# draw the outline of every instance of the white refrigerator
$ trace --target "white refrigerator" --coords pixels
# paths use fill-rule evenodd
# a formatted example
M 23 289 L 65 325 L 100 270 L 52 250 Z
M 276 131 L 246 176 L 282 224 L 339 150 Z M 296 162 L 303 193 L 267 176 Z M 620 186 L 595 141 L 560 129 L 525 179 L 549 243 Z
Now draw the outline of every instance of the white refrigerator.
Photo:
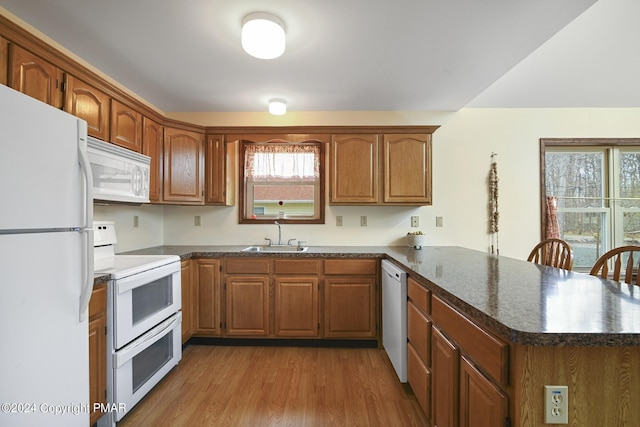
M 88 427 L 89 423 L 89 397 L 88 304 L 93 283 L 93 205 L 91 172 L 86 153 L 87 126 L 86 122 L 0 84 L 0 338 L 0 426 Z

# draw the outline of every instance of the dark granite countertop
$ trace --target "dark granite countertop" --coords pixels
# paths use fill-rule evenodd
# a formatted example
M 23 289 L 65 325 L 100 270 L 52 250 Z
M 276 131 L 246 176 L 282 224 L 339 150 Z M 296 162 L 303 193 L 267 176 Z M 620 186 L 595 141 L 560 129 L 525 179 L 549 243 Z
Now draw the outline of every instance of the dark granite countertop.
M 371 246 L 338 246 L 310 247 L 307 252 L 279 254 L 240 252 L 246 246 L 161 246 L 129 252 L 127 254 L 167 254 L 178 255 L 183 259 L 194 257 L 256 256 L 285 257 L 355 257 L 370 256 L 390 259 L 406 269 L 410 275 L 424 283 L 432 292 L 495 333 L 511 342 L 526 345 L 551 346 L 640 346 L 640 289 L 580 273 L 561 270 L 507 257 L 490 255 L 483 252 L 457 247 L 424 247 L 420 250 L 406 247 Z

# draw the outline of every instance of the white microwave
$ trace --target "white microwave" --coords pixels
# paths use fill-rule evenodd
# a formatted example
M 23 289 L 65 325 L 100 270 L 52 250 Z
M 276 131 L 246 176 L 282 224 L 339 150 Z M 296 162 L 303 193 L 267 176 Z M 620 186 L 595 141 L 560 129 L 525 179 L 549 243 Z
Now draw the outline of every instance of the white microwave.
M 149 203 L 150 157 L 88 136 L 87 145 L 87 150 L 93 177 L 93 189 L 94 201 L 137 203 Z

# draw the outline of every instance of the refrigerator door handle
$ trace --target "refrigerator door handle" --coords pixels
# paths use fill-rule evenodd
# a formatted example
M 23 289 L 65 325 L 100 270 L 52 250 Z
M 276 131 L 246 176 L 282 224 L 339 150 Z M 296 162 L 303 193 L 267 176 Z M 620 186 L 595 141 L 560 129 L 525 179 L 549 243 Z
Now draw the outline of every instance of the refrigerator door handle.
M 81 292 L 79 310 L 79 316 L 80 322 L 86 321 L 88 314 L 88 308 L 93 287 L 94 265 L 94 256 L 93 252 L 94 248 L 93 229 L 93 178 L 87 150 L 87 126 L 86 122 L 82 120 L 78 120 L 78 132 L 79 136 L 78 145 L 78 151 L 80 167 L 85 179 L 85 219 L 84 228 L 80 231 L 86 235 L 85 267 L 86 277 Z
M 86 278 L 80 296 L 79 317 L 79 321 L 84 323 L 88 318 L 88 308 L 93 288 L 94 279 L 93 278 L 94 265 L 93 244 L 93 230 L 87 229 L 81 231 L 86 237 L 86 243 L 87 247 L 85 252 L 86 260 L 85 258 Z

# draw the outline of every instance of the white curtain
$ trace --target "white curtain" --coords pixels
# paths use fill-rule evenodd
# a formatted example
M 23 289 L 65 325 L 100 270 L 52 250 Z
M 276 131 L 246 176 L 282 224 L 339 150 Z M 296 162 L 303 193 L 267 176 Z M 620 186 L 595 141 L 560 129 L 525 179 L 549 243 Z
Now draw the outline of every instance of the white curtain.
M 275 179 L 286 180 L 314 179 L 319 177 L 319 148 L 316 146 L 311 146 L 284 144 L 254 144 L 246 146 L 245 157 L 245 177 L 254 180 L 271 180 Z

